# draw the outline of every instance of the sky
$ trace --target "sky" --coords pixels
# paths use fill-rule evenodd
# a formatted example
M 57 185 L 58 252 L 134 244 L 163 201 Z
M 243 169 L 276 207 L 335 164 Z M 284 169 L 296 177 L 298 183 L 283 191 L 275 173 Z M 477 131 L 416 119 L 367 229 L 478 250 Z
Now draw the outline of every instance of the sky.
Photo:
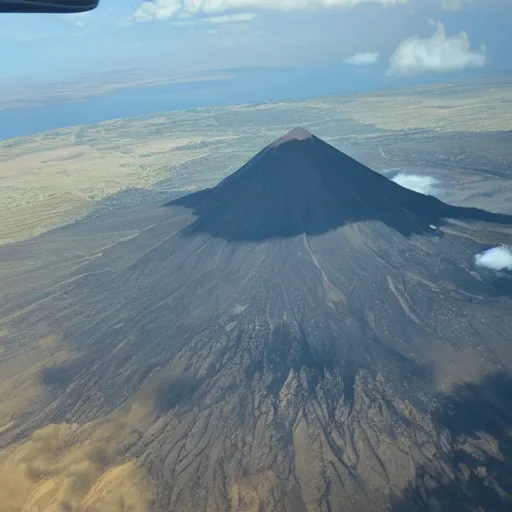
M 359 76 L 366 81 L 432 79 L 447 73 L 461 74 L 473 70 L 483 70 L 490 74 L 512 68 L 512 59 L 508 50 L 512 45 L 512 33 L 509 26 L 512 15 L 512 0 L 148 0 L 101 0 L 98 9 L 88 13 L 72 15 L 0 15 L 0 84 L 31 85 L 51 81 L 80 81 L 84 75 L 107 81 L 113 72 L 136 69 L 140 76 L 168 76 L 199 73 L 209 70 L 261 67 L 298 67 L 333 63 L 340 64 L 348 76 Z

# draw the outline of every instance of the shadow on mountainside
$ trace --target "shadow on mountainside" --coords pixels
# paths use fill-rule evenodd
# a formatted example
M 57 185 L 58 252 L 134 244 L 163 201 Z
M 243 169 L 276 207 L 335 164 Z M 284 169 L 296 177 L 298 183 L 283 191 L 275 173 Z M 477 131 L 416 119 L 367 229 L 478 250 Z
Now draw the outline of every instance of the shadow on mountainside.
M 458 387 L 453 393 L 442 398 L 440 405 L 434 416 L 439 438 L 444 436 L 451 448 L 445 462 L 455 470 L 453 477 L 442 480 L 426 467 L 420 468 L 415 479 L 401 496 L 392 505 L 392 512 L 434 511 L 439 512 L 503 512 L 512 510 L 512 379 L 506 373 L 498 373 L 487 377 L 480 383 L 465 384 Z

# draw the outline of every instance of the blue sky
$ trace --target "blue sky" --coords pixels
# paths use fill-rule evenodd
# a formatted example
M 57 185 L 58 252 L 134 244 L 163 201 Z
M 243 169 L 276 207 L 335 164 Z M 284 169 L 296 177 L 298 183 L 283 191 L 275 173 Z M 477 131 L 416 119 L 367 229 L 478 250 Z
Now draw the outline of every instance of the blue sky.
M 364 73 L 368 78 L 434 76 L 444 73 L 461 73 L 473 69 L 484 69 L 490 72 L 512 68 L 512 60 L 508 49 L 512 47 L 512 32 L 509 25 L 512 18 L 512 0 L 150 0 L 101 0 L 98 10 L 81 15 L 0 15 L 0 77 L 5 83 L 32 84 L 38 81 L 80 80 L 83 75 L 89 75 L 100 81 L 113 71 L 137 68 L 140 75 L 160 76 L 200 72 L 205 70 L 260 66 L 308 66 L 312 64 L 345 63 L 348 73 Z

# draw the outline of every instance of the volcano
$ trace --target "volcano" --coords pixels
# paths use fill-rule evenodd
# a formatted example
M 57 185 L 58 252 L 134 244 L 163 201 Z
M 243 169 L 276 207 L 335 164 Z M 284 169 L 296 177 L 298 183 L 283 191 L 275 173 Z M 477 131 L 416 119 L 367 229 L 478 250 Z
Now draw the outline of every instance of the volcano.
M 59 340 L 39 371 L 44 392 L 0 432 L 3 446 L 20 443 L 47 425 L 73 425 L 77 442 L 86 443 L 89 435 L 116 415 L 128 418 L 108 442 L 113 454 L 103 465 L 132 460 L 150 477 L 153 492 L 147 510 L 190 512 L 281 512 L 409 510 L 509 510 L 512 502 L 512 409 L 509 374 L 512 367 L 512 288 L 507 277 L 474 267 L 474 256 L 492 246 L 512 242 L 512 217 L 470 208 L 459 208 L 403 188 L 368 168 L 301 128 L 280 138 L 215 187 L 173 200 L 160 209 L 158 219 L 74 266 L 67 263 L 51 287 L 33 286 L 3 297 L 2 311 L 11 347 L 22 345 L 28 350 L 50 336 Z M 15 248 L 0 257 L 15 259 Z M 72 243 L 72 227 L 63 236 Z M 87 480 L 86 491 L 97 488 Z

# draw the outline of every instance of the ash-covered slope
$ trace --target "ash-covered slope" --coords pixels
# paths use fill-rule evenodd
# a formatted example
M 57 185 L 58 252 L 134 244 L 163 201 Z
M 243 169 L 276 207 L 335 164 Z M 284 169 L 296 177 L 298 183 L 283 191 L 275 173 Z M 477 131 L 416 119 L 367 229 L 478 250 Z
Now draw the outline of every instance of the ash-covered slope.
M 48 422 L 85 423 L 100 420 L 113 411 L 132 411 L 135 406 L 151 409 L 123 441 L 118 457 L 135 457 L 149 471 L 157 487 L 153 509 L 185 512 L 264 511 L 373 511 L 392 506 L 399 510 L 456 510 L 459 503 L 487 510 L 507 510 L 512 490 L 505 473 L 510 469 L 510 393 L 505 392 L 512 363 L 512 304 L 506 287 L 496 287 L 493 276 L 474 271 L 473 256 L 490 245 L 512 242 L 512 218 L 471 209 L 452 208 L 433 198 L 403 189 L 301 129 L 294 131 L 269 146 L 217 187 L 169 203 L 166 219 L 107 249 L 53 290 L 14 298 L 5 307 L 5 312 L 22 311 L 10 317 L 9 332 L 35 337 L 57 335 L 71 355 L 68 360 L 44 367 L 42 375 L 48 395 L 19 418 L 3 439 L 18 439 Z M 469 425 L 467 411 L 474 410 L 481 421 Z M 467 389 L 473 389 L 474 401 L 469 404 Z

